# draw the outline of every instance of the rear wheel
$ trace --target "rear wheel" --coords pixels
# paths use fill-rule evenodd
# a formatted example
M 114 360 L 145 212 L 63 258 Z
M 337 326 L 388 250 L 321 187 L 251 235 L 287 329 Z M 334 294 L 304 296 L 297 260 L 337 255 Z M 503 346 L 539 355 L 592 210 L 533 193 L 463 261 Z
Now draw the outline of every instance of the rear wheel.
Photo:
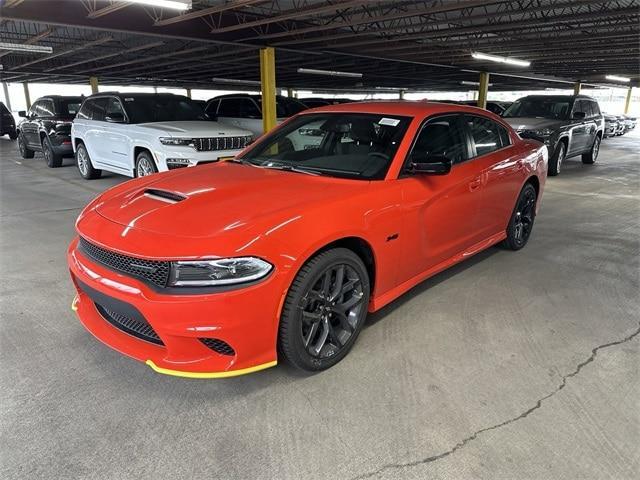
M 154 162 L 152 156 L 147 152 L 143 151 L 136 157 L 136 162 L 135 177 L 141 177 L 157 173 L 157 169 Z
M 593 164 L 596 162 L 598 155 L 601 142 L 601 137 L 597 135 L 591 149 L 588 153 L 582 155 L 582 164 Z
M 26 141 L 22 132 L 20 132 L 18 136 L 18 148 L 20 152 L 22 158 L 27 159 L 33 158 L 35 153 L 35 152 L 27 147 Z
M 100 178 L 103 170 L 95 169 L 92 164 L 87 150 L 83 143 L 79 143 L 76 149 L 76 161 L 78 169 L 82 177 L 88 180 Z
M 370 292 L 370 282 L 366 268 L 361 259 L 353 251 L 343 248 L 335 248 L 319 254 L 307 262 L 297 275 L 288 293 L 283 309 L 280 323 L 278 347 L 281 357 L 297 368 L 306 371 L 319 371 L 329 368 L 337 363 L 348 354 L 362 328 L 367 314 Z
M 535 188 L 528 182 L 521 191 L 507 228 L 507 237 L 504 241 L 504 245 L 511 250 L 519 250 L 525 246 L 530 236 L 534 224 L 535 216 L 536 200 L 537 196 Z
M 549 160 L 548 171 L 548 176 L 557 176 L 560 172 L 562 164 L 566 156 L 566 145 L 564 141 L 560 141 L 557 146 L 555 152 Z
M 62 155 L 56 154 L 53 149 L 52 145 L 49 138 L 45 136 L 42 141 L 43 154 L 45 158 L 48 167 L 53 168 L 57 168 L 61 166 L 63 161 Z

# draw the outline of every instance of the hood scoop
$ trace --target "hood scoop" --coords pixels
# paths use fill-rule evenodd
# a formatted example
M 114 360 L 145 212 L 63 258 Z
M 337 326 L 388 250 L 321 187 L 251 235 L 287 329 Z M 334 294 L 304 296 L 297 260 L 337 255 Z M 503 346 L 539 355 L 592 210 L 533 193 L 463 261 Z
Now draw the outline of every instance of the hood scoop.
M 168 203 L 177 203 L 186 199 L 187 197 L 183 195 L 173 192 L 165 190 L 149 188 L 144 190 L 143 194 L 148 197 L 151 198 Z

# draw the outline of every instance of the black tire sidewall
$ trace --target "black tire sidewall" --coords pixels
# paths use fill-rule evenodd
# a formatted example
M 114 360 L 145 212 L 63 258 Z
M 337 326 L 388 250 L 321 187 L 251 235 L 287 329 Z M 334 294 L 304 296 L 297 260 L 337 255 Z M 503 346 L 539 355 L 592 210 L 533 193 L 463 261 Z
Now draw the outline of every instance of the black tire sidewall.
M 556 176 L 560 173 L 564 159 L 566 156 L 566 147 L 563 141 L 560 141 L 557 146 L 550 160 L 549 159 L 548 174 L 550 176 Z
M 309 372 L 325 370 L 335 365 L 347 355 L 353 346 L 366 320 L 370 295 L 370 279 L 366 268 L 360 257 L 350 250 L 345 248 L 335 248 L 321 253 L 310 259 L 300 270 L 296 276 L 288 292 L 282 312 L 280 320 L 278 347 L 279 355 L 296 368 Z M 329 358 L 319 359 L 312 356 L 305 350 L 300 333 L 300 317 L 297 313 L 297 307 L 304 296 L 317 280 L 318 276 L 328 268 L 340 264 L 345 264 L 353 268 L 357 272 L 361 279 L 364 296 L 363 303 L 363 312 L 353 333 L 347 342 L 337 354 Z
M 536 191 L 531 183 L 526 183 L 520 192 L 516 200 L 514 207 L 507 229 L 507 237 L 504 242 L 505 246 L 512 250 L 520 250 L 527 244 L 532 233 L 535 222 L 536 213 L 535 210 L 535 205 L 532 215 L 531 231 L 530 231 L 529 235 L 521 245 L 515 239 L 515 221 L 518 205 L 527 190 L 532 190 L 534 195 L 534 205 L 538 200 Z

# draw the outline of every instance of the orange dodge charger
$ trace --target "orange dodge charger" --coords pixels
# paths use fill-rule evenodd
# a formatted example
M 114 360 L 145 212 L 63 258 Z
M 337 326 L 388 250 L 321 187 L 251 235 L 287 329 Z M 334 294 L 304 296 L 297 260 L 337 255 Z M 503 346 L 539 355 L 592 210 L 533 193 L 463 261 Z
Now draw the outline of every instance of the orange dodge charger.
M 68 262 L 77 295 L 72 304 L 84 326 L 102 342 L 162 373 L 197 378 L 227 377 L 257 371 L 283 360 L 307 372 L 329 368 L 348 355 L 369 313 L 376 311 L 425 279 L 499 242 L 514 251 L 524 247 L 531 234 L 547 174 L 547 150 L 541 142 L 520 139 L 510 126 L 493 114 L 473 107 L 423 102 L 371 102 L 327 106 L 299 113 L 254 143 L 232 161 L 172 171 L 127 181 L 103 193 L 86 207 L 77 220 L 77 233 L 68 250 Z

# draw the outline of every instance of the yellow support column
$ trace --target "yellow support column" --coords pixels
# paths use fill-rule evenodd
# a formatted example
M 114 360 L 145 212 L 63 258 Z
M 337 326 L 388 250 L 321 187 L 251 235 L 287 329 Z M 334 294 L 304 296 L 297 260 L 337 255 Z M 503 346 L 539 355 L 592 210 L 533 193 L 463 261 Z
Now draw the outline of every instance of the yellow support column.
M 265 133 L 277 126 L 276 105 L 275 56 L 274 49 L 270 47 L 260 49 L 260 66 L 261 84 L 262 104 L 263 130 Z
M 574 95 L 579 95 L 581 92 L 581 84 L 580 82 L 576 82 L 574 85 Z
M 192 98 L 191 88 L 190 90 L 190 88 L 186 88 L 186 94 L 188 98 Z
M 92 94 L 94 94 L 98 93 L 99 89 L 98 88 L 98 78 L 94 76 L 92 76 L 89 78 L 89 82 L 91 87 Z
M 23 82 L 23 85 L 25 98 L 27 109 L 27 110 L 31 108 L 31 104 L 30 95 L 29 91 L 28 82 Z
M 627 93 L 626 97 L 624 110 L 624 114 L 626 114 L 629 112 L 632 94 L 632 88 L 634 87 L 629 87 Z
M 480 72 L 477 107 L 485 109 L 486 107 L 489 83 L 489 72 Z

